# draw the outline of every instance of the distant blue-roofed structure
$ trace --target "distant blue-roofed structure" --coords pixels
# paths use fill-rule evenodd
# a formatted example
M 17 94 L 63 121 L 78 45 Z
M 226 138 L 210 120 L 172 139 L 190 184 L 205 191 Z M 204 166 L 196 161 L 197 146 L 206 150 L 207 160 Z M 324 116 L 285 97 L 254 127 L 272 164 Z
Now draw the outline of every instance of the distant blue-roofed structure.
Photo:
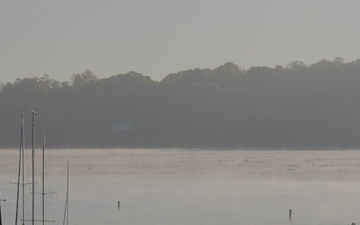
M 132 123 L 112 123 L 111 126 L 111 130 L 118 131 L 127 131 L 131 130 L 132 125 L 130 124 Z

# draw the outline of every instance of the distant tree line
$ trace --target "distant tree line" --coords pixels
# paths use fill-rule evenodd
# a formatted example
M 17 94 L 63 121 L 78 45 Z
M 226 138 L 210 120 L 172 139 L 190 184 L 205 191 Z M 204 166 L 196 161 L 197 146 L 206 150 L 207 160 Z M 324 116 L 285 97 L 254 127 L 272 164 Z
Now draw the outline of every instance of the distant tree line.
M 31 112 L 35 107 L 38 113 L 36 134 L 47 133 L 47 146 L 54 148 L 228 148 L 313 149 L 341 149 L 360 148 L 360 60 L 346 62 L 341 58 L 336 58 L 332 61 L 324 60 L 308 65 L 300 61 L 296 61 L 286 66 L 264 67 L 255 67 L 245 70 L 230 62 L 213 69 L 194 69 L 170 74 L 159 82 L 136 72 L 131 72 L 100 79 L 90 71 L 73 75 L 70 82 L 60 82 L 47 76 L 17 79 L 13 82 L 1 84 L 0 95 L 0 148 L 18 147 L 20 126 L 20 116 L 22 109 L 26 108 L 26 145 L 30 147 L 31 127 Z

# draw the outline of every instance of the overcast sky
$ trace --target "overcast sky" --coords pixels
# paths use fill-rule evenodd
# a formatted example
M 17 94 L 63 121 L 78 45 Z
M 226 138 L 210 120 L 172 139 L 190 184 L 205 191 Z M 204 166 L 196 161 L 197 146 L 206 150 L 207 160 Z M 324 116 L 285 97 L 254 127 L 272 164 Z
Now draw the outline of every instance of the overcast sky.
M 266 66 L 285 65 L 296 60 L 301 60 L 307 63 L 313 63 L 323 59 L 333 60 L 337 56 L 343 57 L 347 62 L 360 58 L 360 31 L 359 27 L 360 15 L 360 1 L 356 0 L 224 0 L 79 0 L 0 0 L 0 78 L 1 82 L 12 81 L 18 77 L 40 76 L 47 74 L 60 81 L 69 80 L 72 74 L 80 73 L 88 69 L 100 77 L 108 77 L 130 71 L 136 71 L 149 76 L 154 80 L 160 80 L 170 73 L 196 68 L 213 68 L 230 61 L 246 69 L 256 65 Z

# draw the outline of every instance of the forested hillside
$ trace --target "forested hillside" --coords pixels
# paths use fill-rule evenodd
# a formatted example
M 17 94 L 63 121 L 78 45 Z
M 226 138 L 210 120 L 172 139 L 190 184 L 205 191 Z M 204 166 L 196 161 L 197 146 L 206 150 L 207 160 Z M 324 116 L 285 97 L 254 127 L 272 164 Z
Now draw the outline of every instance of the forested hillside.
M 34 108 L 38 112 L 37 121 L 37 134 L 47 132 L 47 146 L 55 148 L 104 148 L 127 147 L 162 148 L 174 147 L 185 148 L 280 148 L 323 149 L 334 148 L 339 149 L 360 148 L 360 60 L 345 62 L 341 57 L 331 61 L 325 60 L 309 65 L 299 61 L 294 62 L 285 67 L 253 67 L 246 71 L 231 63 L 227 63 L 215 69 L 196 69 L 170 74 L 159 82 L 136 72 L 131 72 L 100 79 L 90 71 L 73 75 L 70 82 L 59 82 L 47 76 L 18 79 L 11 83 L 1 84 L 0 99 L 0 148 L 17 147 L 19 142 L 20 120 L 21 112 L 25 107 L 27 144 L 30 147 L 31 127 L 31 112 Z

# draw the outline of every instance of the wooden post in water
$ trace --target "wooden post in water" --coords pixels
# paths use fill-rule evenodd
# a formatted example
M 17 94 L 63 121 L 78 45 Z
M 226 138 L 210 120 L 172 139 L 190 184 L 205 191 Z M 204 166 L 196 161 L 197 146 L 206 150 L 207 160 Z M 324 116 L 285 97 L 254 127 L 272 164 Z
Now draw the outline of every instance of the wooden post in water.
M 292 209 L 289 209 L 289 220 L 291 223 L 292 219 Z
M 118 210 L 120 210 L 120 201 L 118 201 Z

